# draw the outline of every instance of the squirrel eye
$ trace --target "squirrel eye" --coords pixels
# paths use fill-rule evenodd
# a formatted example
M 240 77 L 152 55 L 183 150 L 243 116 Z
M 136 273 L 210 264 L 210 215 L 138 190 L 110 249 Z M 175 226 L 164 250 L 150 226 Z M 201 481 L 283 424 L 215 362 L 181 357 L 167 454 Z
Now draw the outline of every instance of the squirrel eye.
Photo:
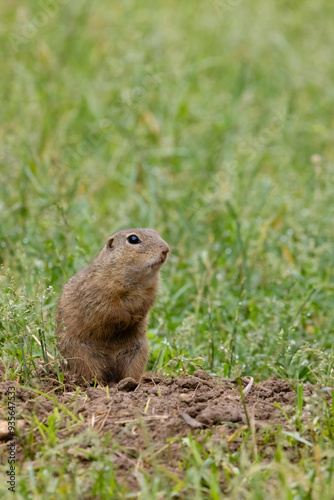
M 131 244 L 137 244 L 141 243 L 141 240 L 134 234 L 132 235 L 131 235 L 127 237 L 127 241 Z

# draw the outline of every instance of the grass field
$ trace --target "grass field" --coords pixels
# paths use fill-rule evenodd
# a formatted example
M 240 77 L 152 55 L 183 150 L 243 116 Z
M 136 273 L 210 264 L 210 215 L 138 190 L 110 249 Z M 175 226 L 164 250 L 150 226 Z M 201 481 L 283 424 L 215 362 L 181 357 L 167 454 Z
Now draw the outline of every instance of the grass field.
M 293 380 L 297 391 L 295 410 L 289 418 L 293 436 L 276 431 L 270 453 L 255 451 L 252 433 L 244 429 L 241 448 L 232 452 L 212 445 L 210 454 L 194 436 L 184 441 L 178 478 L 165 468 L 147 469 L 139 466 L 137 488 L 132 489 L 116 479 L 105 435 L 91 433 L 99 454 L 87 468 L 67 453 L 69 444 L 57 438 L 57 424 L 68 416 L 54 403 L 54 417 L 42 424 L 31 414 L 31 446 L 23 464 L 17 465 L 16 494 L 8 493 L 4 478 L 7 464 L 1 466 L 0 497 L 25 499 L 138 498 L 144 500 L 173 498 L 330 500 L 334 498 L 334 400 L 315 407 L 313 400 L 303 400 L 301 385 L 309 382 L 325 393 L 334 395 L 334 276 L 333 225 L 334 213 L 333 28 L 334 4 L 329 0 L 288 2 L 228 0 L 164 1 L 158 3 L 49 0 L 18 2 L 14 0 L 3 5 L 0 36 L 2 45 L 0 184 L 0 345 L 5 377 L 36 388 L 35 366 L 44 356 L 33 336 L 45 338 L 48 351 L 54 352 L 55 308 L 63 283 L 93 259 L 113 230 L 129 227 L 155 227 L 171 246 L 171 254 L 162 271 L 162 286 L 151 317 L 148 333 L 151 347 L 150 367 L 166 376 L 192 373 L 199 363 L 208 373 L 226 377 L 253 376 L 257 382 L 272 376 Z M 34 432 L 45 433 L 44 446 L 33 447 Z M 302 422 L 299 416 L 303 402 L 311 418 Z

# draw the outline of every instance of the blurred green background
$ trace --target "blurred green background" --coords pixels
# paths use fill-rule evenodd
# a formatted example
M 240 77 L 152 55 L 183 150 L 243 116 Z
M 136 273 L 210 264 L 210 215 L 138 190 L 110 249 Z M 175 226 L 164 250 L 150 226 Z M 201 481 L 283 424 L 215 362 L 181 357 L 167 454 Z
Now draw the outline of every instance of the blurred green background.
M 163 270 L 161 290 L 150 320 L 151 368 L 171 374 L 200 365 L 212 372 L 227 376 L 252 375 L 258 380 L 276 374 L 313 380 L 333 373 L 334 308 L 333 304 L 334 128 L 333 3 L 329 0 L 294 2 L 278 1 L 163 1 L 155 4 L 141 1 L 29 1 L 3 4 L 0 34 L 2 53 L 1 73 L 0 228 L 1 297 L 0 341 L 4 360 L 20 369 L 24 360 L 29 369 L 42 352 L 31 336 L 44 334 L 52 351 L 56 302 L 64 282 L 94 258 L 111 232 L 124 227 L 154 227 L 171 246 L 171 255 Z

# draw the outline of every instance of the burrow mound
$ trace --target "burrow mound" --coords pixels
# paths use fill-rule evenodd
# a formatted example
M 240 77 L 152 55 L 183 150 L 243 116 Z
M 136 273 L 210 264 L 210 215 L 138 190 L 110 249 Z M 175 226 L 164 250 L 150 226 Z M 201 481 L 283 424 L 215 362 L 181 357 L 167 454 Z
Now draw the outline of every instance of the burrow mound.
M 232 452 L 239 448 L 243 441 L 245 433 L 251 432 L 259 452 L 262 448 L 267 457 L 275 451 L 269 447 L 278 426 L 290 432 L 289 417 L 296 413 L 296 392 L 288 382 L 274 377 L 250 387 L 250 377 L 243 378 L 241 386 L 238 381 L 211 376 L 201 369 L 193 373 L 165 379 L 152 373 L 146 373 L 138 384 L 132 379 L 125 379 L 111 387 L 83 387 L 75 377 L 66 375 L 61 384 L 54 371 L 47 376 L 44 371 L 26 387 L 20 386 L 19 381 L 0 382 L 0 464 L 5 465 L 7 453 L 2 453 L 10 436 L 6 435 L 8 411 L 7 387 L 15 385 L 15 409 L 18 434 L 15 459 L 22 464 L 24 470 L 28 462 L 44 467 L 44 448 L 49 446 L 36 423 L 36 417 L 46 428 L 55 418 L 55 406 L 60 417 L 57 424 L 57 444 L 63 443 L 62 452 L 79 462 L 82 469 L 89 468 L 92 461 L 100 461 L 103 456 L 112 462 L 118 481 L 135 492 L 138 488 L 138 470 L 154 471 L 154 466 L 161 466 L 175 477 L 182 476 L 180 465 L 185 455 L 183 438 L 188 438 L 190 433 L 209 454 L 213 443 Z M 309 384 L 304 387 L 304 396 L 312 395 L 314 387 Z M 220 484 L 225 489 L 223 476 Z M 96 432 L 102 440 L 96 439 Z
M 77 419 L 78 424 L 74 432 L 78 433 L 88 427 L 102 433 L 111 431 L 121 445 L 136 452 L 147 444 L 147 435 L 152 443 L 164 443 L 166 438 L 187 436 L 189 432 L 214 428 L 214 435 L 228 439 L 241 426 L 251 425 L 253 429 L 279 424 L 288 429 L 286 416 L 295 405 L 296 392 L 287 381 L 272 378 L 258 384 L 254 383 L 247 395 L 243 398 L 237 381 L 216 377 L 212 377 L 203 370 L 196 370 L 193 375 L 186 375 L 164 379 L 152 373 L 146 373 L 138 383 L 128 378 L 111 387 L 80 387 L 79 393 L 76 377 L 66 376 L 63 383 L 59 382 L 55 375 L 40 377 L 38 390 L 50 396 L 54 393 L 56 397 L 50 399 L 19 385 L 15 382 L 0 382 L 1 419 L 3 424 L 7 417 L 7 397 L 6 392 L 9 385 L 16 385 L 16 405 L 17 419 L 20 423 L 19 429 L 20 439 L 24 439 L 25 430 L 29 429 L 29 418 L 34 412 L 40 421 L 45 423 L 57 404 L 62 412 L 66 409 L 68 418 Z M 60 425 L 59 433 L 66 432 L 66 418 Z M 242 378 L 243 391 L 249 384 L 250 378 Z M 311 395 L 310 387 L 304 389 L 304 396 Z M 6 435 L 2 433 L 2 442 L 6 439 Z

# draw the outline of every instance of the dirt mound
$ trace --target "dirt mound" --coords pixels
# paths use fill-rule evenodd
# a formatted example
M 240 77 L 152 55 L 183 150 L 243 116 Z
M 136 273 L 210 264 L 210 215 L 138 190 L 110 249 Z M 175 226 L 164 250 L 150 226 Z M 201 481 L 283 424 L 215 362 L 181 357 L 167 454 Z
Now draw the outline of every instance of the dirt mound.
M 201 440 L 211 428 L 211 439 L 224 441 L 230 449 L 236 449 L 240 445 L 241 439 L 238 435 L 240 428 L 260 429 L 266 427 L 274 427 L 278 424 L 289 430 L 286 416 L 295 404 L 296 392 L 286 381 L 273 378 L 258 384 L 251 384 L 249 378 L 243 378 L 242 383 L 244 398 L 237 381 L 216 377 L 212 377 L 202 370 L 198 370 L 194 374 L 164 379 L 148 372 L 138 384 L 132 379 L 124 379 L 119 384 L 109 387 L 81 387 L 79 391 L 75 377 L 67 377 L 61 384 L 55 376 L 41 377 L 39 389 L 46 395 L 41 395 L 25 387 L 16 386 L 16 409 L 19 419 L 26 422 L 25 426 L 20 425 L 20 431 L 18 459 L 25 460 L 24 443 L 30 427 L 29 422 L 31 414 L 35 413 L 40 421 L 45 424 L 55 405 L 64 416 L 58 432 L 58 439 L 67 436 L 66 418 L 72 418 L 78 422 L 72 434 L 77 434 L 88 428 L 94 429 L 102 434 L 111 431 L 112 440 L 121 446 L 113 455 L 112 459 L 121 477 L 129 472 L 141 450 L 148 448 L 153 449 L 163 448 L 168 438 L 186 437 L 190 431 Z M 6 419 L 7 398 L 6 394 L 7 388 L 14 382 L 1 382 L 0 387 L 1 419 Z M 169 467 L 177 457 L 177 443 L 169 441 L 173 449 L 173 461 L 170 452 L 166 459 Z M 67 450 L 80 459 L 87 460 L 87 456 L 83 456 L 72 450 Z M 43 442 L 42 435 L 36 435 L 35 440 L 36 446 Z M 304 395 L 310 394 L 310 389 L 304 388 Z M 89 441 L 80 448 L 90 446 Z M 4 446 L 4 438 L 0 446 Z
M 273 378 L 258 384 L 253 384 L 243 404 L 240 389 L 236 381 L 210 376 L 204 371 L 200 370 L 191 375 L 187 375 L 166 379 L 147 373 L 138 384 L 129 378 L 112 387 L 96 387 L 82 388 L 79 395 L 75 393 L 76 381 L 75 377 L 67 377 L 63 385 L 55 378 L 44 377 L 44 385 L 40 390 L 48 395 L 55 390 L 58 403 L 76 415 L 82 414 L 84 423 L 98 430 L 111 430 L 115 433 L 128 424 L 144 422 L 149 426 L 151 438 L 160 440 L 170 436 L 185 436 L 191 428 L 209 428 L 213 426 L 234 423 L 246 424 L 250 422 L 253 426 L 260 427 L 273 422 L 279 423 L 285 421 L 275 402 L 289 412 L 289 406 L 294 404 L 296 393 L 286 381 Z M 53 409 L 55 403 L 44 396 L 31 391 L 27 388 L 18 386 L 16 390 L 16 402 L 23 415 L 34 411 L 40 419 L 46 418 Z M 5 399 L 6 391 L 11 382 L 2 382 L 0 386 L 0 398 Z M 123 435 L 124 445 L 133 444 L 135 434 L 131 433 L 128 443 L 126 431 Z M 244 389 L 249 383 L 249 379 L 245 377 L 242 381 Z

